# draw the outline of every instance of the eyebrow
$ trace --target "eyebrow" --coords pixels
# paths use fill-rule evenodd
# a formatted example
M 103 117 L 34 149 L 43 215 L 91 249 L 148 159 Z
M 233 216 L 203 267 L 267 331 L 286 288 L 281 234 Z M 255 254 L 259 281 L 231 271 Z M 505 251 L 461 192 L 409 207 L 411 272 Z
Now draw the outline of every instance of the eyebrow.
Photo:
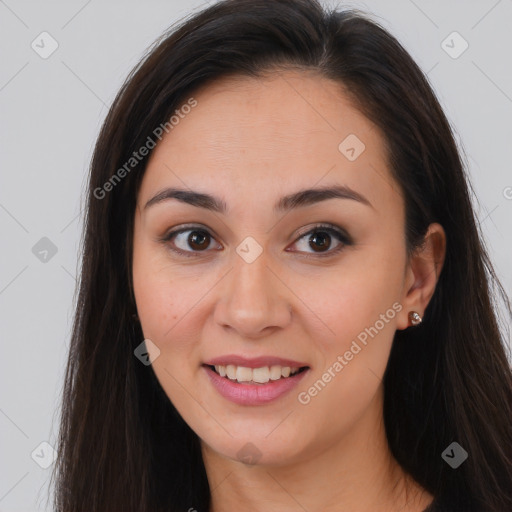
M 290 210 L 315 204 L 332 198 L 353 200 L 375 209 L 366 197 L 347 186 L 338 185 L 328 187 L 304 189 L 280 198 L 274 206 L 274 211 L 276 214 L 286 212 Z M 148 201 L 144 207 L 146 209 L 154 205 L 173 199 L 197 207 L 223 214 L 226 214 L 228 210 L 226 203 L 221 199 L 208 194 L 194 191 L 176 188 L 166 188 L 158 193 Z

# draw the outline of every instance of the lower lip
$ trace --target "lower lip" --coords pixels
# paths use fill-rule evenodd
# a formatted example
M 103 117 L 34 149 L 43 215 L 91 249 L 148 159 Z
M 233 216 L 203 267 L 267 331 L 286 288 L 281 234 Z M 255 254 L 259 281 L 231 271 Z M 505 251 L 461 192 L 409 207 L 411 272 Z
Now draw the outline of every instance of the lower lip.
M 204 365 L 203 367 L 213 385 L 222 396 L 235 403 L 242 405 L 260 405 L 268 403 L 277 399 L 285 394 L 295 387 L 302 379 L 309 370 L 309 368 L 301 372 L 287 378 L 281 378 L 275 381 L 270 381 L 266 384 L 257 384 L 239 383 L 231 380 L 226 377 L 222 377 L 209 367 Z

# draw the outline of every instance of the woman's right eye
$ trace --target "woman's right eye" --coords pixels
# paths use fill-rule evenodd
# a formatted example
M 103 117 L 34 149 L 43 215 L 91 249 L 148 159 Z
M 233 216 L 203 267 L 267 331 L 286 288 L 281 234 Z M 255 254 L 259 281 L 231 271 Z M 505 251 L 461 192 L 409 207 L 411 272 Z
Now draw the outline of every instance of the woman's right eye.
M 168 233 L 164 238 L 163 241 L 168 244 L 171 250 L 181 255 L 188 257 L 198 256 L 197 252 L 203 252 L 210 248 L 211 243 L 214 239 L 212 235 L 207 231 L 201 228 L 185 228 Z

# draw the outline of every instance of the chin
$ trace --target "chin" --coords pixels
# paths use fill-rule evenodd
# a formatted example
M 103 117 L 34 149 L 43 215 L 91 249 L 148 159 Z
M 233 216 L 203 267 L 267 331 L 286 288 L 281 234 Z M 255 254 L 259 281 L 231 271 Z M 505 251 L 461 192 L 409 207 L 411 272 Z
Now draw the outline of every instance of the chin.
M 268 438 L 247 435 L 247 431 L 244 436 L 236 437 L 228 437 L 223 443 L 219 443 L 218 439 L 211 443 L 206 442 L 208 449 L 223 457 L 236 461 L 248 466 L 271 466 L 275 467 L 299 462 L 303 457 L 302 452 L 294 442 L 290 440 L 285 444 L 281 439 L 272 440 Z

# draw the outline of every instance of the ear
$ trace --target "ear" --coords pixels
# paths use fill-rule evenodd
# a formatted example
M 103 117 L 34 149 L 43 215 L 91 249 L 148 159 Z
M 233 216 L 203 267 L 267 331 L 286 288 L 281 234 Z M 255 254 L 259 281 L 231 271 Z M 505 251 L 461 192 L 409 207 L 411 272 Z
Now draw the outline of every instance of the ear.
M 401 300 L 403 308 L 397 316 L 397 329 L 402 330 L 412 325 L 408 316 L 410 311 L 416 311 L 422 318 L 433 294 L 445 260 L 446 248 L 446 235 L 442 226 L 437 223 L 430 224 L 424 239 L 424 243 L 414 253 L 407 264 Z

